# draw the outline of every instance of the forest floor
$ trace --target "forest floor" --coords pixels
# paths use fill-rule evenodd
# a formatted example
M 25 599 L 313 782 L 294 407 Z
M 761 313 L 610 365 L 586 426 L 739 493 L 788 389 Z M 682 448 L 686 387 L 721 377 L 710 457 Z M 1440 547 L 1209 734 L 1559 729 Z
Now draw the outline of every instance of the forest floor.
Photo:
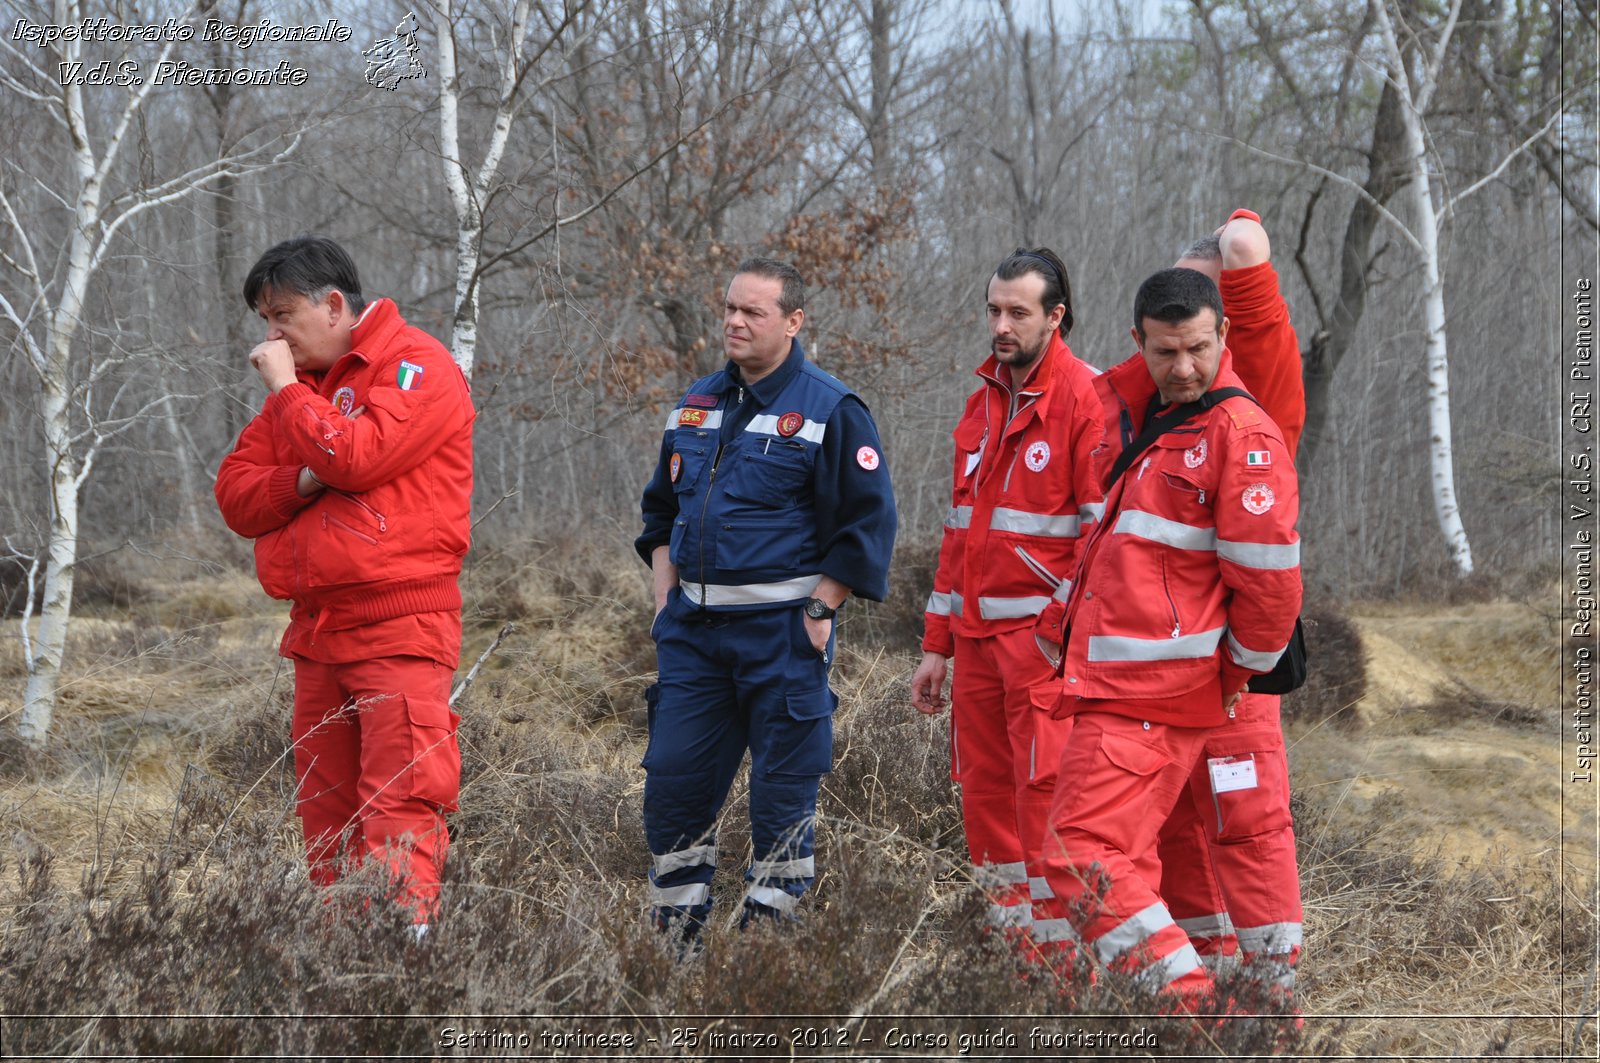
M 304 879 L 286 747 L 290 673 L 274 654 L 287 611 L 266 600 L 238 556 L 203 567 L 144 556 L 84 579 L 51 746 L 44 754 L 1 749 L 0 806 L 9 837 L 0 850 L 0 1057 L 275 1053 L 315 1059 L 355 1054 L 533 1059 L 587 1047 L 595 1056 L 956 1058 L 964 1034 L 970 1058 L 1069 1057 L 1099 1035 L 1098 1052 L 1151 1057 L 1595 1057 L 1595 992 L 1596 790 L 1566 782 L 1573 747 L 1562 698 L 1557 593 L 1545 589 L 1475 601 L 1363 601 L 1309 608 L 1314 681 L 1284 701 L 1305 899 L 1306 944 L 1298 1001 L 1306 1020 L 1175 1020 L 1122 976 L 1043 976 L 977 927 L 983 902 L 967 871 L 943 721 L 915 715 L 906 696 L 919 617 L 912 606 L 863 611 L 841 630 L 835 770 L 823 783 L 818 878 L 803 925 L 787 933 L 738 933 L 721 921 L 736 907 L 724 900 L 701 958 L 680 966 L 647 929 L 641 872 L 642 694 L 653 669 L 644 578 L 577 544 L 481 547 L 466 578 L 470 636 L 461 674 L 508 620 L 516 625 L 462 702 L 463 786 L 442 916 L 427 948 L 417 948 L 361 878 L 320 905 Z M 741 780 L 724 815 L 719 892 L 734 896 L 747 842 Z M 0 643 L 0 716 L 11 731 L 26 682 L 15 618 Z

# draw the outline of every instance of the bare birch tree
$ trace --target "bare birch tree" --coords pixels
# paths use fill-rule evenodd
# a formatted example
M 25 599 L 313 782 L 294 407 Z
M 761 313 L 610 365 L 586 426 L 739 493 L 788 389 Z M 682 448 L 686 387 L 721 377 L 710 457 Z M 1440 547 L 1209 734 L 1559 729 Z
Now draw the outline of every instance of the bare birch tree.
M 36 106 L 36 112 L 66 138 L 67 169 L 54 170 L 44 151 L 33 155 L 31 168 L 10 155 L 0 180 L 0 263 L 8 277 L 0 287 L 0 315 L 10 324 L 36 384 L 49 496 L 43 559 L 43 589 L 36 637 L 30 630 L 31 596 L 21 621 L 28 680 L 17 734 L 31 747 L 43 747 L 50 731 L 69 624 L 80 533 L 79 508 L 82 491 L 106 442 L 170 400 L 163 395 L 108 420 L 96 413 L 93 396 L 117 360 L 80 349 L 91 282 L 118 238 L 141 215 L 183 200 L 228 178 L 283 159 L 299 141 L 270 138 L 194 165 L 159 174 L 154 158 L 129 159 L 157 79 L 108 87 L 91 109 L 83 83 L 69 72 L 84 69 L 83 40 L 74 37 L 53 43 L 45 53 L 59 65 L 60 76 L 12 43 L 0 42 L 8 64 L 0 70 L 0 89 Z M 62 0 L 53 12 L 56 24 L 83 24 L 83 3 Z M 176 42 L 168 40 L 152 66 L 170 58 Z M 75 356 L 88 354 L 87 370 L 76 371 Z

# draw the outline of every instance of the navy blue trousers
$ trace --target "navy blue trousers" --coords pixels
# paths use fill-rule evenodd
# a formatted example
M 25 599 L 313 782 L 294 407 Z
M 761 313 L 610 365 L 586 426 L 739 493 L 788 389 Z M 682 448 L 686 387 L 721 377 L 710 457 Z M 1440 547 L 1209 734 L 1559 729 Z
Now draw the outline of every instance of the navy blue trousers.
M 647 691 L 650 741 L 642 765 L 646 769 L 643 820 L 653 865 L 650 872 L 653 918 L 659 928 L 684 919 L 691 931 L 703 925 L 712 905 L 710 886 L 716 863 L 715 823 L 748 748 L 751 754 L 750 823 L 754 859 L 746 872 L 745 915 L 789 915 L 814 878 L 814 820 L 820 777 L 832 768 L 832 717 L 838 698 L 827 685 L 833 638 L 824 657 L 811 645 L 799 605 L 745 612 L 699 610 L 674 588 L 652 631 L 657 644 L 659 682 Z

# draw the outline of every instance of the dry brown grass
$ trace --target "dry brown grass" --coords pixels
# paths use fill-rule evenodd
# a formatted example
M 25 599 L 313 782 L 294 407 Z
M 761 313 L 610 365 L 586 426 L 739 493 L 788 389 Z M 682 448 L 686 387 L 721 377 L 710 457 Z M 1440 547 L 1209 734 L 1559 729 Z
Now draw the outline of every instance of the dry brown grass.
M 1117 976 L 1064 983 L 1028 968 L 978 924 L 983 901 L 968 879 L 942 720 L 914 714 L 905 695 L 915 649 L 908 606 L 856 613 L 842 633 L 835 771 L 824 781 L 818 879 L 799 926 L 740 933 L 726 922 L 748 848 L 742 779 L 723 814 L 718 908 L 701 958 L 680 966 L 644 924 L 640 694 L 652 670 L 645 571 L 608 547 L 571 543 L 486 546 L 468 576 L 470 662 L 506 619 L 519 624 L 462 703 L 463 788 L 442 913 L 425 947 L 410 945 L 401 918 L 359 877 L 320 897 L 307 884 L 299 856 L 286 751 L 288 678 L 272 655 L 283 616 L 235 571 L 184 576 L 184 567 L 142 560 L 123 604 L 92 610 L 71 641 L 68 689 L 51 753 L 35 758 L 7 749 L 0 799 L 12 835 L 0 858 L 0 1012 L 99 1015 L 6 1023 L 6 1053 L 279 1054 L 302 1058 L 437 1053 L 444 1026 L 530 1033 L 588 1027 L 662 1038 L 693 1024 L 703 1039 L 680 1055 L 740 1059 L 732 1035 L 762 1036 L 847 1029 L 855 1056 L 884 1055 L 886 1030 L 947 1035 L 1002 1030 L 1025 1037 L 998 1055 L 1053 1058 L 1071 1052 L 1026 1045 L 1029 1026 L 1156 1034 L 1160 1056 L 1552 1054 L 1570 1049 L 1571 1023 L 1343 1018 L 1377 1013 L 1501 1015 L 1593 1011 L 1593 880 L 1552 858 L 1560 831 L 1535 846 L 1549 770 L 1522 741 L 1532 724 L 1478 712 L 1461 728 L 1426 703 L 1341 726 L 1345 680 L 1325 681 L 1291 725 L 1307 908 L 1304 1040 L 1273 1020 L 1204 1022 L 1148 1017 L 1156 1004 Z M 1471 742 L 1495 749 L 1495 788 L 1458 769 Z M 1451 675 L 1498 699 L 1506 692 L 1477 680 L 1495 668 L 1463 659 Z M 160 1018 L 175 1014 L 379 1016 L 330 1020 Z M 22 679 L 0 657 L 0 698 L 16 706 Z M 1389 615 L 1417 658 L 1431 655 L 1423 636 Z M 1361 660 L 1363 647 L 1345 637 L 1325 662 Z M 1481 844 L 1461 841 L 1491 820 L 1498 834 Z M 1223 988 L 1248 1001 L 1252 984 L 1241 978 Z M 1593 1052 L 1592 1025 L 1578 1048 Z

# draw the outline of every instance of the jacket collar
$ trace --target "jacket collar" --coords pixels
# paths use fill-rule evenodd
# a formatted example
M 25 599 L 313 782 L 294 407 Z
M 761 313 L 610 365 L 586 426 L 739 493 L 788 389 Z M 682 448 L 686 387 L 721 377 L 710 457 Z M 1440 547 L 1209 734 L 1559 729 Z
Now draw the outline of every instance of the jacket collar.
M 1035 363 L 1018 392 L 1019 396 L 1040 396 L 1047 393 L 1051 382 L 1057 375 L 1056 369 L 1059 363 L 1072 356 L 1070 350 L 1058 331 L 1052 333 L 1044 353 Z M 1011 388 L 1009 369 L 998 361 L 992 352 L 977 369 L 975 373 L 988 384 L 1009 392 Z
M 800 370 L 806 359 L 803 348 L 797 338 L 791 340 L 790 350 L 783 363 L 771 373 L 752 384 L 744 384 L 738 368 L 731 360 L 724 367 L 724 382 L 719 391 L 725 391 L 733 387 L 745 387 L 762 407 L 774 401 Z

